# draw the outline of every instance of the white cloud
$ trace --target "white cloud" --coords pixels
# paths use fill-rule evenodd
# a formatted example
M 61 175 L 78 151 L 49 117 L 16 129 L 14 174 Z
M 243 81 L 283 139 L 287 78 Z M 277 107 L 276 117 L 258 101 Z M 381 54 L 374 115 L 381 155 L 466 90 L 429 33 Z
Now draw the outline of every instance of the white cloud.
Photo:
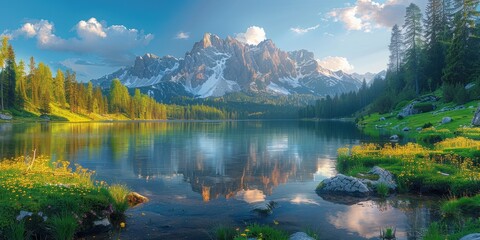
M 87 22 L 83 20 L 78 23 L 76 27 L 77 33 L 81 38 L 86 39 L 98 38 L 97 37 L 103 38 L 108 37 L 103 28 L 103 25 L 94 18 L 90 18 Z
M 250 45 L 258 45 L 258 44 L 266 39 L 266 34 L 263 28 L 256 26 L 252 26 L 248 28 L 247 29 L 245 33 L 240 33 L 236 34 L 236 38 L 238 41 L 246 43 Z
M 36 30 L 35 26 L 30 23 L 27 23 L 23 25 L 20 30 L 21 32 L 26 33 L 24 34 L 28 37 L 32 37 L 36 35 L 37 34 L 37 30 Z
M 319 60 L 317 60 L 320 66 L 321 66 L 332 71 L 337 71 L 341 70 L 344 72 L 350 73 L 354 70 L 354 66 L 350 64 L 348 60 L 346 58 L 342 57 L 337 57 L 329 56 Z
M 190 37 L 189 33 L 185 32 L 180 32 L 176 35 L 175 39 L 188 39 Z
M 290 30 L 297 34 L 304 34 L 309 32 L 310 31 L 316 30 L 319 26 L 318 24 L 316 25 L 311 27 L 305 28 L 295 27 L 297 28 L 290 28 Z
M 427 0 L 388 0 L 384 3 L 377 2 L 374 0 L 359 0 L 353 5 L 349 5 L 343 8 L 337 8 L 329 12 L 327 16 L 334 19 L 334 20 L 343 22 L 347 30 L 361 30 L 369 33 L 372 29 L 385 27 L 389 28 L 396 24 L 403 24 L 406 7 L 412 2 L 423 8 L 425 5 Z
M 104 22 L 99 22 L 94 17 L 86 21 L 80 21 L 73 27 L 78 36 L 67 39 L 55 35 L 54 30 L 54 24 L 46 20 L 42 20 L 26 23 L 16 30 L 3 32 L 4 34 L 9 35 L 13 38 L 23 36 L 27 38 L 35 38 L 37 41 L 37 46 L 42 49 L 71 52 L 82 54 L 89 54 L 101 58 L 101 60 L 113 66 L 122 66 L 130 63 L 134 57 L 133 50 L 146 45 L 153 39 L 153 34 L 146 34 L 136 29 L 129 29 L 122 25 L 113 25 L 109 26 Z

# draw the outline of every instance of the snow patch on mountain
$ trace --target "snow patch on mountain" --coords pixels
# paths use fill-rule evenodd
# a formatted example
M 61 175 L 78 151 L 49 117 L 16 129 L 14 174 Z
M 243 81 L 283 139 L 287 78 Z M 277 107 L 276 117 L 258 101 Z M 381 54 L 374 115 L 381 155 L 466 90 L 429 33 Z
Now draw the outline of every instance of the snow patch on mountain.
M 275 94 L 288 95 L 290 95 L 290 92 L 286 89 L 272 82 L 267 86 L 267 90 Z
M 207 70 L 212 70 L 213 72 L 203 84 L 196 87 L 197 88 L 192 88 L 191 84 L 185 85 L 186 90 L 190 92 L 194 95 L 200 98 L 204 98 L 213 96 L 214 97 L 222 96 L 226 93 L 240 90 L 240 86 L 235 82 L 224 79 L 223 74 L 224 70 L 226 66 L 226 62 L 230 57 L 229 55 L 221 54 L 214 54 L 217 55 L 221 55 L 226 56 L 216 61 L 216 65 L 211 68 L 207 68 Z

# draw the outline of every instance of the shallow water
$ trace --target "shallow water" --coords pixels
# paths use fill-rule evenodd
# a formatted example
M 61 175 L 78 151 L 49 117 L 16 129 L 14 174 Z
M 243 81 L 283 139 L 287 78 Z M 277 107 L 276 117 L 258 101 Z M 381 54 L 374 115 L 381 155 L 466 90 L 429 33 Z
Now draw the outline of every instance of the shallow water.
M 213 229 L 220 225 L 242 227 L 251 222 L 269 224 L 290 232 L 310 230 L 316 231 L 321 239 L 377 239 L 381 227 L 393 226 L 397 228 L 397 239 L 419 239 L 420 232 L 435 216 L 435 206 L 439 203 L 435 199 L 407 196 L 394 196 L 386 200 L 372 199 L 353 200 L 348 198 L 322 199 L 313 191 L 320 181 L 335 174 L 336 149 L 346 145 L 358 144 L 364 141 L 372 141 L 361 134 L 351 122 L 248 121 L 211 122 L 141 122 L 0 124 L 0 154 L 2 158 L 30 154 L 32 149 L 36 149 L 37 153 L 75 162 L 96 171 L 96 179 L 116 183 L 126 183 L 131 189 L 149 197 L 151 202 L 128 211 L 127 228 L 120 233 L 122 239 L 214 239 Z M 251 210 L 270 201 L 274 201 L 278 204 L 270 216 L 261 216 Z

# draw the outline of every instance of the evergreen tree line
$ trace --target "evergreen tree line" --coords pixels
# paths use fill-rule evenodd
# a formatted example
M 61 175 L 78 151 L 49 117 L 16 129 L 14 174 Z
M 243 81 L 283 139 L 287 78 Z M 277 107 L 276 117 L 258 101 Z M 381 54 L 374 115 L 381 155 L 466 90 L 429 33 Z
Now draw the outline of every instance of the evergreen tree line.
M 339 95 L 335 95 L 333 98 L 329 95 L 325 98 L 316 101 L 314 105 L 310 105 L 300 110 L 299 114 L 301 118 L 335 118 L 351 116 L 354 113 L 361 110 L 378 98 L 384 91 L 386 87 L 384 79 L 378 77 L 373 80 L 372 84 L 369 87 L 364 79 L 362 85 L 358 92 L 353 91 L 348 93 L 343 93 Z
M 75 72 L 57 70 L 55 78 L 49 67 L 43 63 L 36 64 L 32 56 L 29 61 L 27 74 L 26 64 L 22 60 L 16 63 L 14 49 L 8 42 L 8 38 L 3 36 L 0 51 L 0 110 L 14 110 L 18 111 L 29 110 L 34 110 L 44 114 L 51 114 L 53 104 L 76 114 L 123 114 L 132 119 L 223 119 L 235 117 L 235 114 L 225 112 L 216 108 L 200 105 L 189 105 L 185 106 L 169 105 L 159 103 L 149 96 L 141 93 L 136 88 L 132 97 L 127 89 L 117 78 L 113 80 L 108 94 L 104 94 L 100 87 L 94 87 L 90 81 L 86 84 L 77 82 Z
M 433 92 L 437 90 L 442 90 L 445 102 L 454 101 L 461 104 L 473 99 L 480 97 L 480 15 L 478 11 L 480 0 L 428 0 L 424 17 L 418 6 L 412 3 L 406 9 L 405 21 L 402 27 L 397 25 L 393 26 L 389 48 L 390 52 L 388 69 L 386 77 L 387 85 L 387 90 L 384 95 L 379 98 L 374 105 L 373 111 L 385 112 L 390 111 L 399 103 L 405 100 L 410 100 L 422 94 Z
M 384 113 L 390 111 L 402 103 L 424 94 L 442 89 L 444 102 L 454 101 L 461 104 L 473 99 L 480 99 L 480 14 L 478 10 L 480 4 L 480 0 L 428 0 L 424 17 L 419 7 L 412 3 L 406 9 L 405 21 L 403 26 L 394 25 L 392 29 L 391 38 L 389 46 L 390 55 L 386 77 L 384 83 L 377 82 L 377 86 L 368 89 L 368 101 L 362 101 L 362 92 L 366 91 L 364 85 L 358 93 L 349 93 L 334 97 L 328 96 L 321 100 L 316 101 L 316 104 L 300 111 L 300 117 L 331 118 L 349 116 L 360 110 L 368 104 L 372 103 L 368 109 L 369 112 L 379 112 Z

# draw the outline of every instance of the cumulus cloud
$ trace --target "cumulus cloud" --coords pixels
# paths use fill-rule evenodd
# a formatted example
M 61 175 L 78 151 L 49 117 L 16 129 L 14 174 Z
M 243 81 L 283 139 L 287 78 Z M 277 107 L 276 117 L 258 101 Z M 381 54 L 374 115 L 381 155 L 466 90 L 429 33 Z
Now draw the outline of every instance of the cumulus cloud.
M 238 41 L 246 43 L 250 45 L 258 45 L 258 44 L 266 39 L 266 34 L 264 29 L 260 27 L 256 26 L 252 26 L 248 28 L 247 29 L 245 33 L 240 33 L 236 34 L 236 38 Z
M 11 31 L 7 31 L 3 34 L 9 35 L 12 38 L 20 37 L 35 38 L 37 42 L 37 46 L 42 49 L 58 51 L 72 52 L 80 54 L 91 54 L 99 57 L 105 62 L 113 66 L 122 66 L 131 62 L 134 57 L 133 50 L 140 47 L 145 46 L 153 39 L 153 35 L 144 33 L 136 29 L 130 29 L 122 25 L 114 25 L 108 26 L 105 22 L 101 22 L 94 18 L 91 18 L 86 21 L 84 20 L 79 21 L 74 27 L 77 36 L 72 38 L 66 39 L 55 35 L 54 30 L 54 24 L 46 20 L 42 20 L 24 23 L 19 29 Z
M 412 2 L 423 8 L 425 5 L 427 0 L 388 0 L 384 3 L 377 2 L 374 0 L 358 0 L 354 5 L 350 5 L 343 8 L 337 8 L 329 12 L 327 16 L 337 21 L 343 22 L 347 30 L 359 30 L 369 32 L 373 29 L 385 27 L 389 28 L 396 24 L 402 24 L 404 19 L 406 7 Z
M 309 32 L 310 31 L 317 30 L 315 29 L 319 28 L 319 27 L 318 23 L 317 25 L 311 27 L 305 28 L 296 27 L 294 28 L 290 28 L 291 31 L 297 34 L 304 34 Z
M 188 39 L 190 37 L 189 33 L 185 32 L 180 32 L 176 35 L 175 39 Z
M 353 71 L 354 67 L 355 66 L 351 65 L 347 59 L 343 57 L 329 56 L 319 60 L 317 60 L 320 66 L 321 66 L 332 71 L 337 71 L 341 70 L 348 73 Z

